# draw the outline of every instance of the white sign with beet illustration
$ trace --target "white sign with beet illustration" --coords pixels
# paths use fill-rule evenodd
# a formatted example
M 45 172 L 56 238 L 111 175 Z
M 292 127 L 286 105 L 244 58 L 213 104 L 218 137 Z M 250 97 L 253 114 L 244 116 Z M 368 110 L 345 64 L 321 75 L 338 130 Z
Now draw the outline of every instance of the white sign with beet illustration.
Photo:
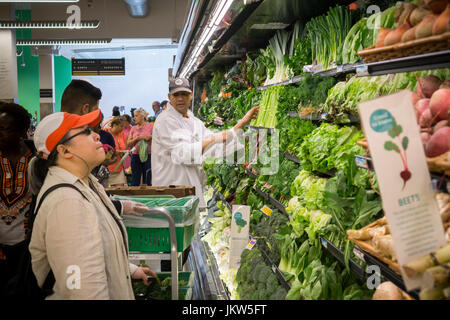
M 411 100 L 411 91 L 405 90 L 398 93 L 359 104 L 359 110 L 362 124 L 369 147 L 381 194 L 384 212 L 387 217 L 393 240 L 396 254 L 400 267 L 415 259 L 437 250 L 446 243 L 443 226 L 434 197 L 430 176 L 416 118 L 416 113 Z M 420 287 L 420 279 L 409 278 L 401 267 L 404 281 L 409 291 Z
M 240 264 L 240 259 L 242 252 L 247 246 L 249 242 L 249 227 L 250 215 L 251 207 L 244 205 L 233 205 L 232 210 L 231 234 L 230 241 L 230 248 L 229 267 L 234 269 L 238 269 Z

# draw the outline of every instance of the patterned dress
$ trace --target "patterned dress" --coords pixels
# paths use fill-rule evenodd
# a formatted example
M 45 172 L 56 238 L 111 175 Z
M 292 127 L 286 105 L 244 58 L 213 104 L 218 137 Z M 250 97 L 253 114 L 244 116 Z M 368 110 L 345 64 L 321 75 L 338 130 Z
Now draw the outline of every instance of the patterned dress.
M 28 185 L 27 168 L 33 153 L 29 151 L 27 154 L 23 155 L 14 167 L 12 167 L 10 161 L 0 153 L 0 244 L 9 245 L 14 245 L 25 240 L 28 227 L 28 212 L 32 199 L 32 195 Z M 5 258 L 0 248 L 0 261 Z

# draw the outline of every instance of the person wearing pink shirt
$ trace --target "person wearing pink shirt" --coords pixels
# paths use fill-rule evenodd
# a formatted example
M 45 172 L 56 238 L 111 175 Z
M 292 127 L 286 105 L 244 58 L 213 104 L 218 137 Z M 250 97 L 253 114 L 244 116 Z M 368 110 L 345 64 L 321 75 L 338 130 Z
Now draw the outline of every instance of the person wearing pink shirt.
M 131 117 L 127 114 L 125 114 L 121 117 L 123 124 L 123 129 L 120 135 L 122 135 L 125 142 L 127 142 L 132 127 L 131 125 L 132 121 Z M 129 156 L 123 161 L 123 166 L 125 174 L 127 174 L 127 170 L 131 167 L 131 156 Z
M 153 124 L 147 122 L 148 112 L 141 108 L 134 111 L 135 126 L 131 128 L 127 143 L 128 147 L 136 147 L 136 150 L 132 153 L 131 160 L 132 179 L 131 184 L 133 186 L 139 186 L 141 183 L 141 177 L 143 182 L 149 186 L 151 185 L 151 148 Z M 148 147 L 148 155 L 140 154 L 140 143 L 146 143 Z

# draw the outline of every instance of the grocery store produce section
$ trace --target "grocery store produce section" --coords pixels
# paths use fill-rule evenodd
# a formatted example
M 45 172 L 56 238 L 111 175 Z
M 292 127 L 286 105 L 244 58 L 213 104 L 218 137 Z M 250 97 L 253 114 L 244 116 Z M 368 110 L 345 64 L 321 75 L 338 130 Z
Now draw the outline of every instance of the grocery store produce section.
M 247 51 L 243 59 L 225 66 L 219 65 L 205 77 L 205 71 L 200 72 L 196 85 L 194 111 L 211 129 L 229 129 L 253 106 L 260 105 L 259 115 L 246 130 L 258 134 L 268 132 L 268 145 L 260 146 L 258 159 L 229 163 L 214 159 L 206 163 L 208 215 L 204 217 L 202 233 L 194 242 L 210 250 L 217 276 L 227 292 L 217 299 L 267 300 L 450 299 L 450 199 L 447 178 L 450 172 L 448 111 L 450 104 L 450 5 L 447 1 L 420 0 L 408 2 L 379 1 L 379 12 L 368 14 L 369 3 L 329 7 L 326 12 L 307 21 L 295 21 L 287 29 L 276 31 L 265 47 Z M 410 273 L 423 275 L 422 290 L 408 291 L 403 282 L 388 223 L 383 211 L 382 200 L 367 141 L 361 127 L 358 109 L 359 103 L 406 90 L 410 91 L 439 211 L 446 236 L 447 246 L 406 266 Z M 251 206 L 250 237 L 256 243 L 243 251 L 239 267 L 235 269 L 228 267 L 232 205 Z M 262 174 L 266 157 L 276 157 L 279 167 L 275 174 Z M 372 273 L 369 266 L 378 266 L 382 282 L 378 289 L 370 285 Z M 400 146 L 392 142 L 386 149 L 400 154 Z M 275 148 L 270 141 L 279 135 L 279 145 Z M 402 141 L 405 149 L 409 141 Z M 392 137 L 400 136 L 395 131 Z

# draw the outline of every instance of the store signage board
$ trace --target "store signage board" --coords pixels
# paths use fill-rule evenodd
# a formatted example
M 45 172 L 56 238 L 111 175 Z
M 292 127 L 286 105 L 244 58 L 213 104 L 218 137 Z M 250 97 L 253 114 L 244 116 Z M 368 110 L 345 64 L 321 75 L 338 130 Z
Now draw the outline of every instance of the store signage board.
M 14 34 L 12 30 L 0 30 L 0 99 L 12 100 L 18 97 L 18 89 L 17 60 L 16 53 L 15 38 Z
M 76 76 L 109 75 L 125 75 L 125 58 L 119 59 L 78 59 L 72 58 L 72 75 Z
M 232 210 L 231 234 L 230 241 L 230 248 L 229 267 L 231 268 L 238 269 L 240 264 L 241 254 L 244 249 L 248 246 L 249 242 L 249 233 L 250 215 L 251 207 L 242 205 L 233 205 Z
M 361 120 L 369 146 L 374 167 L 380 189 L 384 211 L 388 221 L 392 236 L 395 250 L 407 290 L 413 290 L 420 287 L 421 279 L 408 277 L 403 270 L 403 266 L 415 259 L 437 250 L 442 246 L 446 244 L 443 225 L 440 217 L 435 199 L 430 176 L 411 99 L 411 91 L 404 90 L 398 93 L 358 104 Z

